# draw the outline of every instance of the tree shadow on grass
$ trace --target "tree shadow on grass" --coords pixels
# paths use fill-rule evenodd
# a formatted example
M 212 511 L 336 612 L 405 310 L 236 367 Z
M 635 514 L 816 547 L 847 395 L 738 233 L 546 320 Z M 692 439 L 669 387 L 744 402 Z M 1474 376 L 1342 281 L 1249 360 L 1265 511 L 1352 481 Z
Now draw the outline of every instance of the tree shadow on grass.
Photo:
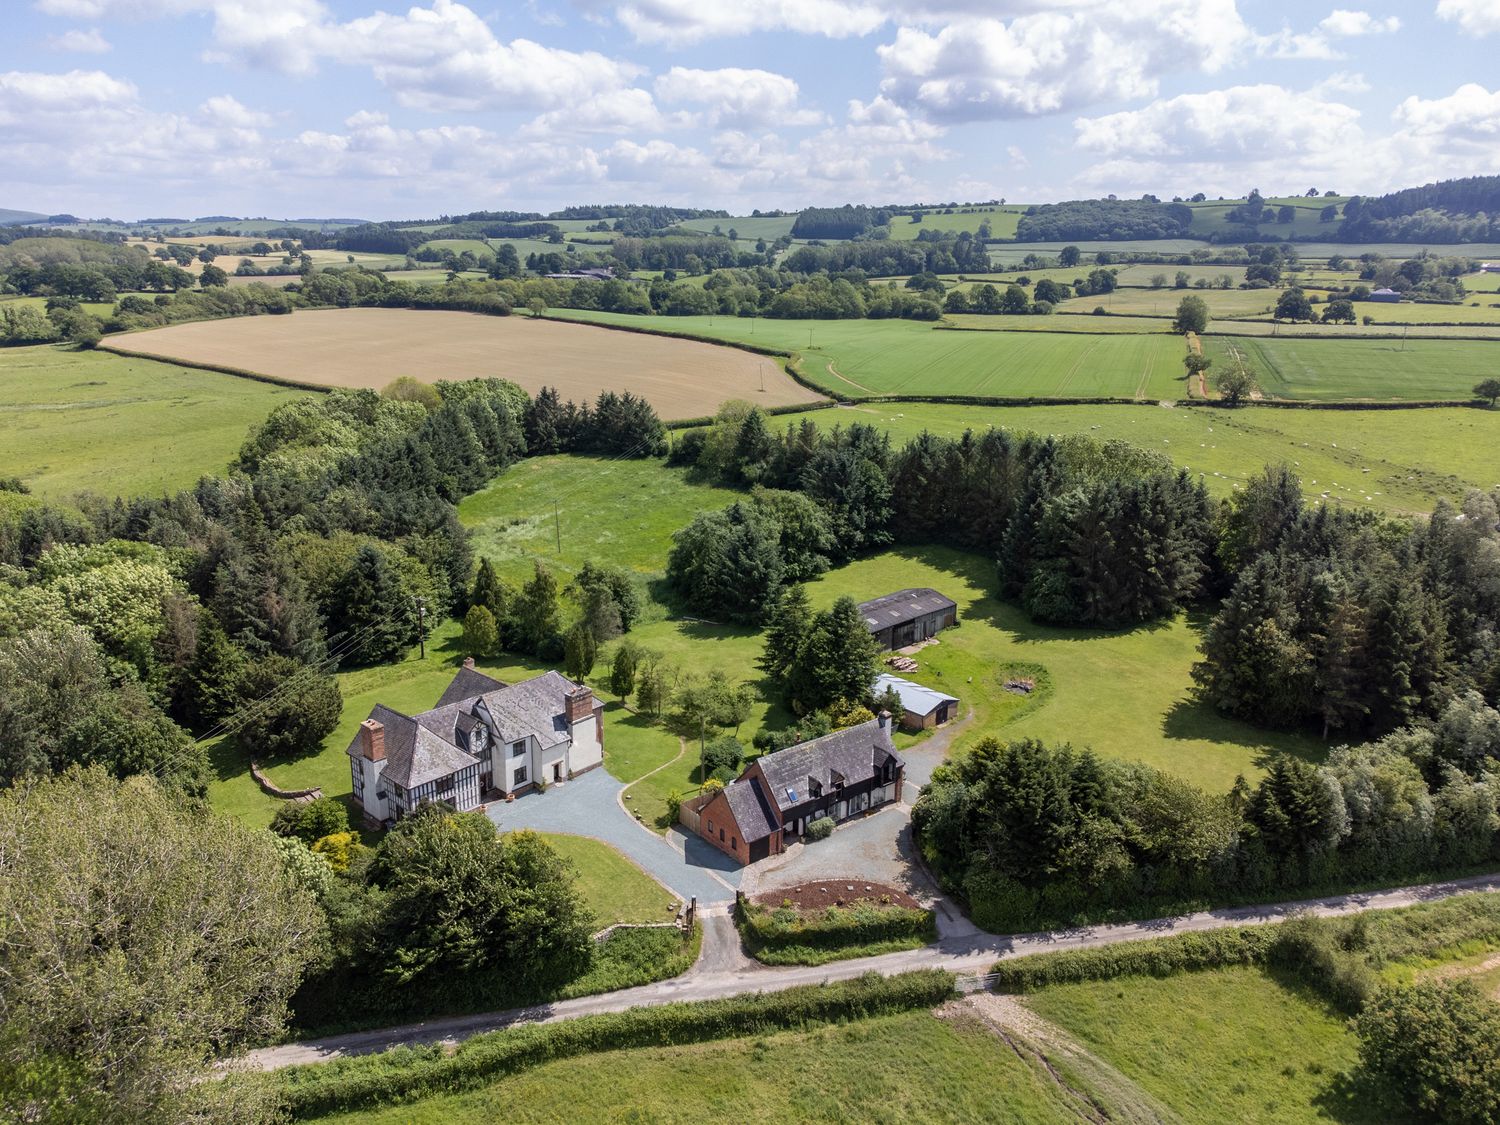
M 1220 714 L 1207 702 L 1194 698 L 1178 700 L 1167 712 L 1162 723 L 1162 731 L 1165 738 L 1176 740 L 1191 740 L 1240 746 L 1254 751 L 1255 766 L 1265 769 L 1275 754 L 1286 753 L 1314 764 L 1322 763 L 1326 756 L 1326 747 L 1309 736 L 1291 732 L 1264 730 Z

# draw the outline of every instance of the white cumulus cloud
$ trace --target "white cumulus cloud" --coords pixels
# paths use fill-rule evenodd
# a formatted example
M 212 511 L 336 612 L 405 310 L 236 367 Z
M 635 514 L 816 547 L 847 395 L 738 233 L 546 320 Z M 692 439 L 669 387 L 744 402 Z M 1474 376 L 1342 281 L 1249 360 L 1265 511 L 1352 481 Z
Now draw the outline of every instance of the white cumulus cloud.
M 102 54 L 110 51 L 113 47 L 97 27 L 86 29 L 72 29 L 57 35 L 49 36 L 46 40 L 46 46 L 51 50 L 90 54 Z
M 733 67 L 709 70 L 675 66 L 655 80 L 654 89 L 658 98 L 666 104 L 703 106 L 702 122 L 712 127 L 742 128 L 764 126 L 790 127 L 817 124 L 824 118 L 817 111 L 799 108 L 799 85 L 791 78 L 764 70 Z
M 1477 35 L 1500 34 L 1500 5 L 1493 0 L 1438 0 L 1436 14 L 1442 19 L 1455 22 L 1466 32 Z

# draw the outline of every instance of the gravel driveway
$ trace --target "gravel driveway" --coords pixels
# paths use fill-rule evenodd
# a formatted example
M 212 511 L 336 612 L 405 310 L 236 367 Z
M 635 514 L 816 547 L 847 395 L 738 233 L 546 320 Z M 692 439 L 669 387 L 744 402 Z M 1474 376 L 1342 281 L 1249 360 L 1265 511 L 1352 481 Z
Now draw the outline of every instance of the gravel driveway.
M 510 803 L 492 802 L 486 811 L 502 832 L 518 829 L 531 829 L 543 832 L 581 835 L 598 839 L 616 848 L 685 900 L 696 896 L 701 905 L 733 901 L 734 891 L 728 883 L 734 882 L 739 872 L 718 870 L 720 858 L 728 867 L 728 860 L 710 846 L 678 848 L 638 823 L 620 807 L 617 797 L 624 785 L 601 767 L 565 783 L 550 785 L 546 792 L 527 794 Z

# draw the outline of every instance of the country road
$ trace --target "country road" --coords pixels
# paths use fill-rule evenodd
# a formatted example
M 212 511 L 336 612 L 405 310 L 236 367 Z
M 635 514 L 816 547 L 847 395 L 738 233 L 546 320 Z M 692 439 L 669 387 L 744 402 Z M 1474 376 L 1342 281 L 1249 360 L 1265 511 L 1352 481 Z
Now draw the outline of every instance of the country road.
M 1036 953 L 1072 950 L 1193 932 L 1280 921 L 1295 912 L 1332 916 L 1415 905 L 1460 895 L 1500 891 L 1499 873 L 1390 890 L 1264 905 L 1227 908 L 1145 921 L 1009 936 L 978 934 L 971 938 L 948 938 L 920 949 L 811 967 L 769 968 L 750 961 L 739 952 L 736 933 L 723 906 L 704 911 L 704 949 L 694 969 L 674 979 L 610 993 L 524 1008 L 446 1019 L 268 1047 L 249 1052 L 240 1062 L 267 1071 L 403 1046 L 457 1042 L 474 1035 L 521 1023 L 557 1021 L 577 1016 L 673 1002 L 703 1000 L 851 978 L 872 971 L 888 975 L 922 968 L 938 968 L 960 973 L 983 973 L 997 960 Z

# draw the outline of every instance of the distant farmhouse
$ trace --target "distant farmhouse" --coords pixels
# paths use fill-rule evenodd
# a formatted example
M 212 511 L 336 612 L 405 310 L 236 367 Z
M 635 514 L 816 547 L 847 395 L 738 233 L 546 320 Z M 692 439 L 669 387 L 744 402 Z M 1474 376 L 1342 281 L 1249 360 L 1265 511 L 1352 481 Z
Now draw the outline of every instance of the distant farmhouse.
M 959 716 L 959 701 L 956 697 L 887 673 L 877 676 L 872 693 L 878 698 L 889 690 L 894 690 L 902 703 L 901 725 L 912 730 L 936 728 Z
M 595 267 L 562 272 L 545 274 L 546 279 L 607 281 L 616 279 L 613 271 L 607 268 L 599 268 Z
M 350 759 L 354 799 L 370 822 L 388 825 L 430 803 L 444 803 L 461 812 L 475 809 L 487 795 L 508 797 L 525 793 L 541 782 L 560 782 L 599 766 L 603 759 L 602 708 L 588 687 L 577 684 L 554 671 L 510 686 L 476 671 L 469 658 L 433 709 L 410 717 L 380 704 L 372 710 L 346 751 Z
M 861 603 L 858 608 L 881 649 L 898 649 L 932 637 L 942 629 L 957 625 L 956 602 L 930 588 L 915 588 L 903 590 Z
M 1399 302 L 1402 294 L 1390 288 L 1380 288 L 1371 292 L 1368 298 L 1369 301 L 1390 303 Z
M 783 852 L 787 842 L 800 835 L 811 821 L 825 817 L 840 821 L 901 798 L 905 764 L 891 741 L 891 716 L 884 712 L 877 718 L 765 756 L 751 763 L 736 780 L 710 796 L 683 803 L 680 817 L 686 826 L 741 863 L 750 863 Z

